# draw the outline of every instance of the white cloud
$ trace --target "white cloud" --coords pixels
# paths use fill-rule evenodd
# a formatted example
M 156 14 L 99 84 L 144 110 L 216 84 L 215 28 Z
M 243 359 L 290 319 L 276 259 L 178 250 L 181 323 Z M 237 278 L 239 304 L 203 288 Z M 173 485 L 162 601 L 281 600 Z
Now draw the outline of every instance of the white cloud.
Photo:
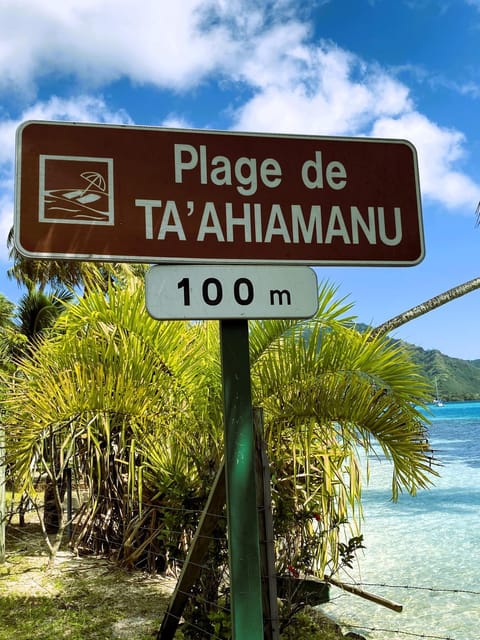
M 466 0 L 466 2 L 467 4 L 472 6 L 479 11 L 480 11 L 480 0 Z
M 47 102 L 38 102 L 25 110 L 22 115 L 22 121 L 27 120 L 66 120 L 82 122 L 94 122 L 122 124 L 132 124 L 133 122 L 127 112 L 123 110 L 114 111 L 110 109 L 104 99 L 97 96 L 81 95 L 74 98 L 63 99 L 53 95 Z
M 377 65 L 368 64 L 353 54 L 327 42 L 314 47 L 301 39 L 305 33 L 278 27 L 273 38 L 272 33 L 266 34 L 242 69 L 245 76 L 256 90 L 252 98 L 236 111 L 234 128 L 241 130 L 265 131 L 325 135 L 371 136 L 385 138 L 404 138 L 414 143 L 418 151 L 421 188 L 424 196 L 452 210 L 460 210 L 471 216 L 472 204 L 480 200 L 480 186 L 460 168 L 465 155 L 466 139 L 460 131 L 441 127 L 416 110 L 407 86 L 391 76 Z
M 367 66 L 353 54 L 326 43 L 318 47 L 298 46 L 293 51 L 287 43 L 278 38 L 276 42 L 276 51 L 269 51 L 273 63 L 257 73 L 256 68 L 262 69 L 262 58 L 249 62 L 245 67 L 245 76 L 258 87 L 255 96 L 237 111 L 235 128 L 242 129 L 337 135 L 357 135 L 365 132 L 365 127 L 377 117 L 399 114 L 411 108 L 408 88 L 375 66 Z
M 167 116 L 162 122 L 160 126 L 169 128 L 180 129 L 190 129 L 195 128 L 192 123 L 180 115 L 177 115 L 172 113 Z
M 192 89 L 208 77 L 222 83 L 226 78 L 236 100 L 235 88 L 246 89 L 250 97 L 231 114 L 233 129 L 331 135 L 398 137 L 411 139 L 419 150 L 421 183 L 424 195 L 452 209 L 464 208 L 479 199 L 479 186 L 461 169 L 466 140 L 459 131 L 440 127 L 418 111 L 406 85 L 378 65 L 371 64 L 330 42 L 313 42 L 309 23 L 303 19 L 299 3 L 289 0 L 185 0 L 175 2 L 117 0 L 12 0 L 0 3 L 0 91 L 24 91 L 24 98 L 35 96 L 36 86 L 42 78 L 52 80 L 64 91 L 74 92 L 79 83 L 91 87 L 101 87 L 121 77 L 130 80 L 133 93 L 137 83 L 151 83 L 166 89 Z M 68 99 L 56 97 L 28 106 L 16 119 L 0 120 L 0 179 L 13 180 L 14 131 L 21 120 L 34 119 L 132 123 L 127 113 L 111 110 L 103 98 L 84 95 Z M 12 195 L 3 196 L 1 205 L 0 225 L 4 230 L 11 222 Z M 163 121 L 170 126 L 189 126 L 181 116 L 169 115 Z
M 465 139 L 462 133 L 456 130 L 443 128 L 432 122 L 423 115 L 416 112 L 408 112 L 397 118 L 385 118 L 377 120 L 372 129 L 372 135 L 382 138 L 404 138 L 410 140 L 417 147 L 421 189 L 424 196 L 449 208 L 463 210 L 468 215 L 472 215 L 472 210 L 480 199 L 480 186 L 465 174 L 454 168 L 456 162 L 462 160 L 465 154 Z
M 39 77 L 54 73 L 67 77 L 72 76 L 91 86 L 98 86 L 125 76 L 138 83 L 150 82 L 164 86 L 177 87 L 190 86 L 229 55 L 232 42 L 223 26 L 212 24 L 208 28 L 201 28 L 206 9 L 216 3 L 202 0 L 183 0 L 179 2 L 159 2 L 155 0 L 144 0 L 140 3 L 128 0 L 63 0 L 18 0 L 0 4 L 0 86 L 30 89 Z
M 80 96 L 69 99 L 62 99 L 53 95 L 47 102 L 37 102 L 24 110 L 18 120 L 6 120 L 0 121 L 0 168 L 6 169 L 13 163 L 15 143 L 15 132 L 19 124 L 27 120 L 65 120 L 81 122 L 97 122 L 125 124 L 133 123 L 130 117 L 124 110 L 114 111 L 110 109 L 102 98 L 90 96 Z

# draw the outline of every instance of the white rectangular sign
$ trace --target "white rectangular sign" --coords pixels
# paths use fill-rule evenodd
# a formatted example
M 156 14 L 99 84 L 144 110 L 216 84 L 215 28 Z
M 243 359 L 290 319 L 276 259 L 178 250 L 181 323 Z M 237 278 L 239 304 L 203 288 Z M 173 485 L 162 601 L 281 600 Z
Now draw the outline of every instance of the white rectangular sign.
M 183 265 L 155 265 L 146 273 L 146 307 L 150 315 L 157 319 L 246 319 L 307 318 L 313 316 L 318 308 L 318 288 L 316 274 L 310 267 L 298 266 Z

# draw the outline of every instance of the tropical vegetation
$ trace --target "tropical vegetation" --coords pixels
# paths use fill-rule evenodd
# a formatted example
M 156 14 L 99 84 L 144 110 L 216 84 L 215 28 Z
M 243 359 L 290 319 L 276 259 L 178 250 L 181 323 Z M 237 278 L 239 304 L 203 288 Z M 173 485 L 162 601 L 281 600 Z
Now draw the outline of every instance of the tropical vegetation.
M 468 281 L 455 286 L 407 310 L 388 320 L 375 328 L 374 335 L 385 334 L 389 333 L 400 326 L 427 313 L 480 288 L 480 277 L 476 277 Z
M 48 488 L 58 520 L 49 523 L 44 513 L 42 520 L 52 562 L 61 541 L 66 522 L 62 506 L 68 478 L 73 476 L 82 506 L 75 515 L 72 543 L 79 552 L 107 554 L 125 567 L 142 567 L 154 573 L 174 567 L 178 556 L 184 556 L 223 454 L 220 357 L 217 326 L 213 323 L 157 322 L 146 314 L 143 302 L 142 266 L 44 262 L 23 259 L 9 239 L 14 265 L 9 273 L 28 289 L 16 310 L 2 295 L 0 299 L 0 343 L 3 423 L 7 426 L 8 481 L 11 487 L 38 508 L 38 487 Z M 431 389 L 423 373 L 432 374 L 425 362 L 415 363 L 410 348 L 385 336 L 392 329 L 480 286 L 476 278 L 400 315 L 374 330 L 357 330 L 349 303 L 336 299 L 336 289 L 325 284 L 319 292 L 319 313 L 309 322 L 283 321 L 250 322 L 250 358 L 254 404 L 263 408 L 265 437 L 271 466 L 278 572 L 289 576 L 334 574 L 340 564 L 350 562 L 362 539 L 358 532 L 361 519 L 362 455 L 383 455 L 392 462 L 392 495 L 429 486 L 434 472 L 422 408 L 431 397 Z M 212 556 L 219 570 L 225 565 L 225 528 L 220 518 Z M 208 586 L 218 600 L 222 582 L 219 572 Z M 213 624 L 216 611 L 208 610 L 204 618 Z M 80 293 L 73 300 L 72 287 Z
M 80 552 L 112 555 L 121 565 L 161 572 L 174 566 L 188 546 L 224 451 L 219 343 L 217 323 L 159 322 L 145 313 L 142 282 L 135 271 L 123 268 L 115 277 L 84 290 L 73 303 L 64 301 L 53 328 L 36 336 L 34 345 L 14 356 L 15 374 L 4 378 L 7 389 L 4 401 L 10 480 L 35 503 L 39 483 L 51 488 L 59 517 L 54 535 L 45 528 L 53 560 L 66 524 L 62 507 L 68 473 L 72 474 L 83 501 L 75 520 L 72 543 Z M 432 479 L 431 456 L 421 407 L 428 399 L 428 385 L 404 348 L 383 337 L 357 331 L 352 325 L 351 305 L 336 298 L 335 288 L 326 284 L 319 292 L 319 312 L 309 322 L 285 320 L 250 322 L 250 360 L 254 404 L 264 409 L 264 433 L 271 465 L 278 572 L 290 575 L 335 573 L 344 547 L 358 531 L 361 515 L 361 452 L 386 456 L 392 463 L 392 495 L 427 487 Z M 224 539 L 225 529 L 219 526 L 218 537 Z M 226 558 L 218 554 L 219 566 Z

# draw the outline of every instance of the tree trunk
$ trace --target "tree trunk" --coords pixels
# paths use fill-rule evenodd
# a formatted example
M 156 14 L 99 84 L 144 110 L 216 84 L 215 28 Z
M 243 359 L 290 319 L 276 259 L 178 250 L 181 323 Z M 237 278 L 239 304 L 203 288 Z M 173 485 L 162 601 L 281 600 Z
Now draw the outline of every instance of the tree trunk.
M 62 521 L 63 503 L 66 491 L 66 487 L 65 476 L 59 481 L 55 482 L 48 478 L 46 480 L 44 492 L 44 519 L 46 531 L 49 533 L 58 533 Z
M 478 277 L 454 287 L 394 317 L 375 328 L 372 333 L 372 337 L 383 335 L 388 333 L 402 325 L 427 313 L 453 300 L 463 296 L 470 292 L 480 288 L 480 277 Z

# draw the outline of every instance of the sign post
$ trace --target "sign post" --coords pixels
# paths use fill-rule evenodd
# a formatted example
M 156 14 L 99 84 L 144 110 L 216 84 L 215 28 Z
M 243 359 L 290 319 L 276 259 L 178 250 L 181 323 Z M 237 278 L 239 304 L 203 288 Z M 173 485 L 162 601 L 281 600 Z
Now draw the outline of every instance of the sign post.
M 233 638 L 240 640 L 263 640 L 262 589 L 260 563 L 259 533 L 255 476 L 253 411 L 251 397 L 248 333 L 248 322 L 244 320 L 222 320 L 220 324 L 221 351 L 223 384 L 225 439 L 225 459 L 231 602 Z
M 14 239 L 17 251 L 29 258 L 164 263 L 169 271 L 154 267 L 147 278 L 147 306 L 154 318 L 220 318 L 225 430 L 225 456 L 233 632 L 234 640 L 263 640 L 259 538 L 255 483 L 253 414 L 251 398 L 247 318 L 308 317 L 316 312 L 316 284 L 307 271 L 293 276 L 293 265 L 360 265 L 406 266 L 418 264 L 425 256 L 416 152 L 408 141 L 394 140 L 268 135 L 54 122 L 25 122 L 17 131 L 16 189 Z M 239 270 L 239 265 L 256 265 L 252 271 Z M 308 300 L 314 283 L 315 302 Z M 288 275 L 278 267 L 290 265 Z

